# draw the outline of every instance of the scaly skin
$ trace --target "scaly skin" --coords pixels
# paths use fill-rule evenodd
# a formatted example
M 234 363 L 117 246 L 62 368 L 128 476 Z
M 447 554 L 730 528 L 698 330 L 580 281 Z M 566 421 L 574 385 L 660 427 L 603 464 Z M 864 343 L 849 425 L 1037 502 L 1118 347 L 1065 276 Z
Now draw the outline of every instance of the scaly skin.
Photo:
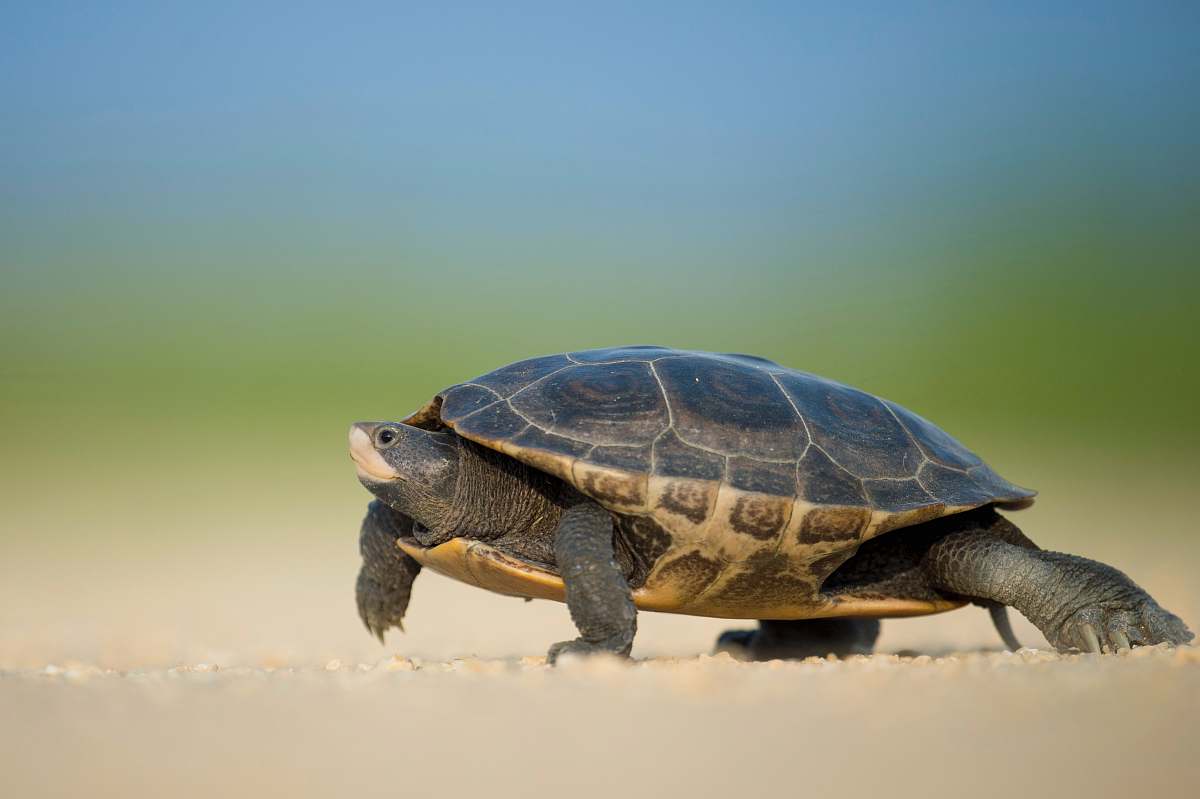
M 369 631 L 383 643 L 385 631 L 393 627 L 403 631 L 402 621 L 409 602 L 413 582 L 421 568 L 420 564 L 397 547 L 396 542 L 401 535 L 411 533 L 413 520 L 389 507 L 380 500 L 371 501 L 361 527 L 359 544 L 363 562 L 357 579 L 356 596 L 360 618 Z
M 1073 555 L 1026 548 L 1002 540 L 985 528 L 952 533 L 931 547 L 922 564 L 938 589 L 1012 606 L 1029 619 L 1058 651 L 1113 652 L 1139 645 L 1182 644 L 1192 641 L 1193 635 L 1179 618 L 1159 606 L 1154 599 L 1117 568 Z
M 609 652 L 628 656 L 636 628 L 636 613 L 626 578 L 614 558 L 613 517 L 594 501 L 584 500 L 574 489 L 535 470 L 463 442 L 447 430 L 429 431 L 394 423 L 358 423 L 350 431 L 351 450 L 363 484 L 384 501 L 371 504 L 359 540 L 363 558 L 357 593 L 360 614 L 369 630 L 381 639 L 387 628 L 400 627 L 420 565 L 396 547 L 396 538 L 411 532 L 426 547 L 454 538 L 513 538 L 536 553 L 544 563 L 550 554 L 547 539 L 553 534 L 553 559 L 564 581 L 567 604 L 581 637 L 555 645 L 549 652 L 551 662 L 563 653 Z M 1119 570 L 1083 558 L 1038 550 L 1018 529 L 987 507 L 931 521 L 890 535 L 922 535 L 931 548 L 906 564 L 906 589 L 940 591 L 991 605 L 1013 606 L 1033 622 L 1056 648 L 1113 651 L 1139 644 L 1186 643 L 1194 637 L 1181 620 L 1166 611 Z M 873 625 L 847 622 L 840 626 L 764 624 L 758 633 L 732 636 L 727 641 L 748 646 L 754 656 L 779 653 L 808 654 L 806 647 L 859 649 L 872 646 Z
M 612 517 L 604 509 L 591 501 L 572 506 L 564 512 L 555 536 L 555 556 L 564 584 L 567 604 L 572 619 L 580 633 L 580 638 L 555 644 L 549 649 L 548 660 L 553 664 L 561 655 L 605 653 L 628 657 L 636 631 L 636 610 L 629 587 L 614 558 Z

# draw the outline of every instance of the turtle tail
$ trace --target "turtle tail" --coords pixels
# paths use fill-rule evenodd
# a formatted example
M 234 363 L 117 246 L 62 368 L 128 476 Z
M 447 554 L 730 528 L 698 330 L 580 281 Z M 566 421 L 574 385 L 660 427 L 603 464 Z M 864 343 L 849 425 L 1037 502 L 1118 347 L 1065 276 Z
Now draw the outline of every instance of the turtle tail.
M 1014 652 L 1020 649 L 1021 645 L 1014 633 L 1008 614 L 1006 605 L 996 603 L 987 605 L 992 622 L 1008 650 Z

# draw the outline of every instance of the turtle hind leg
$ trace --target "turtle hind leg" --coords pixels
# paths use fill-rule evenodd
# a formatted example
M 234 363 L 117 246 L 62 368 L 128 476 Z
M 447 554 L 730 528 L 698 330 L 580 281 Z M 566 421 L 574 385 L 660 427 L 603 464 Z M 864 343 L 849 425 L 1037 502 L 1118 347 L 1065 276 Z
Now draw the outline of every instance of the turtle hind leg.
M 715 652 L 726 652 L 739 659 L 759 661 L 778 659 L 797 659 L 835 655 L 841 657 L 857 654 L 871 654 L 880 632 L 880 621 L 873 618 L 834 618 L 787 621 L 760 620 L 758 630 L 730 630 L 720 634 Z
M 1077 556 L 1041 550 L 1022 544 L 1012 524 L 993 512 L 946 536 L 929 549 L 923 564 L 931 579 L 940 589 L 970 598 L 1013 607 L 1033 623 L 1058 651 L 1113 652 L 1139 645 L 1182 644 L 1192 641 L 1193 635 L 1179 618 L 1159 606 L 1155 600 L 1123 573 L 1110 566 Z

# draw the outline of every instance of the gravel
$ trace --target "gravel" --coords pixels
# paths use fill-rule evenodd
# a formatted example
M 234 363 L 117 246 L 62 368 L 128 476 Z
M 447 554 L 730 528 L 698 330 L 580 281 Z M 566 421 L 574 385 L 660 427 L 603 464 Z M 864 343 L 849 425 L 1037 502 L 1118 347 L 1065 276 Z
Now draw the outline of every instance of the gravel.
M 724 655 L 677 658 L 569 660 L 554 670 L 540 657 L 425 660 L 395 655 L 364 663 L 341 659 L 282 666 L 265 663 L 221 667 L 206 661 L 163 668 L 113 669 L 76 661 L 0 672 L 4 796 L 246 796 L 285 791 L 289 796 L 430 795 L 526 796 L 547 791 L 574 796 L 624 795 L 707 796 L 811 793 L 998 796 L 1048 792 L 1102 796 L 1139 792 L 1191 793 L 1200 782 L 1196 745 L 1200 707 L 1200 648 L 1163 646 L 1112 656 L 1060 655 L 1045 651 L 906 656 L 893 654 L 797 662 L 740 663 Z

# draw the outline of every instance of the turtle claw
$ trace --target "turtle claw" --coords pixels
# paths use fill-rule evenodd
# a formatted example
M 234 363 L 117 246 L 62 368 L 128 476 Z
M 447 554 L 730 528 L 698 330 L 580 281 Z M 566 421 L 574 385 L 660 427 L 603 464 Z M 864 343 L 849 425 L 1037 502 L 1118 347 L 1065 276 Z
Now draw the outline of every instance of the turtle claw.
M 1107 653 L 1112 654 L 1138 646 L 1154 645 L 1162 643 L 1176 645 L 1189 643 L 1195 637 L 1179 618 L 1160 607 L 1152 599 L 1146 598 L 1131 607 L 1089 607 L 1076 612 L 1063 623 L 1056 633 L 1047 636 L 1056 649 L 1063 652 L 1075 650 L 1094 654 Z
M 385 644 L 385 634 L 389 628 L 394 628 L 403 633 L 404 631 L 403 625 L 398 621 L 382 621 L 377 614 L 368 611 L 364 613 L 360 611 L 360 616 L 366 629 L 370 635 L 378 640 L 381 645 Z
M 359 617 L 367 631 L 382 644 L 385 644 L 385 635 L 388 630 L 394 628 L 404 633 L 402 620 L 408 601 L 408 591 L 396 591 L 380 584 L 364 571 L 359 576 L 356 596 Z
M 385 636 L 386 626 L 377 623 L 375 615 L 370 609 L 360 602 L 359 607 L 359 615 L 363 625 L 370 635 L 378 640 L 381 644 L 385 644 Z
M 364 619 L 364 625 L 370 634 L 382 645 L 386 645 L 385 636 L 388 629 L 388 625 L 377 622 L 369 622 Z M 403 633 L 404 629 L 402 624 L 398 622 L 394 622 L 391 626 Z

